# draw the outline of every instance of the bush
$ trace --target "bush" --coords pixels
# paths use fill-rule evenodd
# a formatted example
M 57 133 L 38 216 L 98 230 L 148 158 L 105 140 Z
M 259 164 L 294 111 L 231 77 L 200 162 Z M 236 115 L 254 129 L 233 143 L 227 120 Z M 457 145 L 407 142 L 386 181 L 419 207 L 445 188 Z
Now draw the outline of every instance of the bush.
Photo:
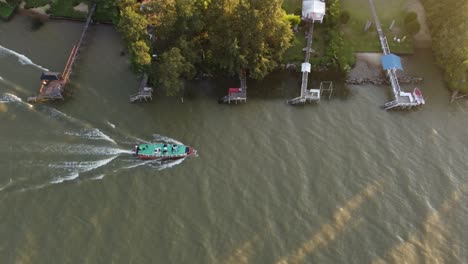
M 301 20 L 300 16 L 292 14 L 286 14 L 285 17 L 286 20 L 290 23 L 292 27 L 294 27 L 300 24 Z
M 340 20 L 341 24 L 347 24 L 350 18 L 350 14 L 349 12 L 345 10 L 345 11 L 342 12 L 340 16 Z
M 417 21 L 417 14 L 414 12 L 409 12 L 405 17 L 404 21 L 405 25 L 407 25 L 414 21 Z
M 408 34 L 413 35 L 417 34 L 419 32 L 421 27 L 418 21 L 416 20 L 413 21 L 406 25 L 406 30 Z

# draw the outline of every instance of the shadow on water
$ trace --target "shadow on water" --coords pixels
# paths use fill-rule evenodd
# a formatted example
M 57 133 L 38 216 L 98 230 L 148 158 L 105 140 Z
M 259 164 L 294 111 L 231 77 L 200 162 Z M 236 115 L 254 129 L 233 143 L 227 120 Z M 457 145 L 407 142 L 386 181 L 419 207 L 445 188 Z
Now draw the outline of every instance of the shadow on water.
M 384 186 L 383 182 L 376 182 L 367 185 L 360 192 L 356 194 L 347 201 L 344 206 L 335 211 L 333 218 L 329 223 L 322 225 L 318 231 L 311 236 L 309 240 L 306 241 L 287 256 L 281 257 L 277 264 L 299 263 L 303 263 L 307 257 L 313 254 L 319 249 L 325 247 L 345 231 L 362 222 L 359 217 L 354 215 L 357 210 L 367 201 L 375 196 Z
M 291 98 L 296 97 L 300 94 L 302 76 L 300 72 L 296 72 L 285 70 L 277 70 L 270 74 L 262 80 L 247 79 L 248 95 L 248 99 L 282 99 L 286 100 Z M 209 98 L 213 100 L 217 99 L 225 95 L 230 87 L 240 87 L 239 79 L 233 77 L 229 78 L 225 77 L 218 77 L 211 79 L 203 79 L 187 82 L 184 96 L 188 99 L 194 100 L 202 98 Z M 321 81 L 332 81 L 334 89 L 332 99 L 338 99 L 345 100 L 352 96 L 347 86 L 344 83 L 345 78 L 342 74 L 334 72 L 315 72 L 310 75 L 308 89 L 319 89 Z M 164 93 L 160 91 L 161 95 Z
M 452 192 L 441 205 L 438 210 L 433 210 L 422 223 L 422 228 L 419 232 L 415 231 L 410 232 L 407 238 L 392 247 L 382 256 L 376 257 L 372 262 L 373 264 L 396 263 L 463 263 L 464 258 L 463 253 L 464 249 L 457 243 L 452 243 L 457 240 L 452 236 L 453 232 L 452 228 L 446 220 L 450 219 L 450 214 L 461 201 L 463 201 L 463 197 L 466 193 L 468 185 L 464 184 L 459 189 Z M 451 250 L 452 254 L 446 254 L 446 246 L 451 245 Z

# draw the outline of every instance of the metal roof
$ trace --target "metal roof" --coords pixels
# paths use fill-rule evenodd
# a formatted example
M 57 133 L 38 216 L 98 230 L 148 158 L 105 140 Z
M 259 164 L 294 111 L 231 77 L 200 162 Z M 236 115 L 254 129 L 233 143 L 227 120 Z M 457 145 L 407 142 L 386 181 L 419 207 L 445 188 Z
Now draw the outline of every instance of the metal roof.
M 303 0 L 302 5 L 302 18 L 305 19 L 309 19 L 315 21 L 322 21 L 326 11 L 325 8 L 325 2 L 322 0 Z
M 397 56 L 393 54 L 388 54 L 390 55 L 383 55 L 381 59 L 383 67 L 385 70 L 392 69 L 398 69 L 403 70 L 400 57 Z

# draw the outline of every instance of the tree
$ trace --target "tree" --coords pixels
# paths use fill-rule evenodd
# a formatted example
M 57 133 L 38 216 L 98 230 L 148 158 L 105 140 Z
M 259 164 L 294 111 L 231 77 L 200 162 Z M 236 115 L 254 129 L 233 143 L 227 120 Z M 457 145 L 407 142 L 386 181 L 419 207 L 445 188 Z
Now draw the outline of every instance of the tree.
M 146 43 L 147 42 L 140 40 L 130 43 L 129 49 L 132 55 L 132 62 L 135 67 L 143 67 L 147 66 L 151 63 L 150 48 Z
M 421 27 L 418 21 L 417 20 L 413 20 L 413 21 L 407 24 L 406 26 L 406 30 L 409 35 L 413 35 L 417 34 L 420 30 Z
M 285 20 L 287 20 L 293 28 L 299 25 L 301 21 L 301 17 L 299 15 L 291 14 L 286 14 L 285 16 Z
M 288 22 L 285 18 L 285 12 L 281 6 L 282 0 L 248 0 L 244 1 L 230 0 L 219 0 L 211 2 L 209 15 L 207 19 L 209 42 L 209 49 L 215 63 L 229 74 L 235 74 L 241 69 L 248 69 L 251 77 L 257 79 L 262 79 L 277 66 L 284 52 L 290 45 L 290 41 L 292 37 L 292 31 Z
M 125 6 L 120 12 L 120 19 L 117 26 L 119 30 L 122 34 L 125 40 L 129 42 L 137 41 L 143 38 L 144 34 L 146 34 L 146 30 L 148 23 L 145 17 L 138 13 L 136 11 L 134 6 Z
M 188 62 L 182 55 L 178 48 L 173 48 L 163 53 L 159 62 L 156 66 L 156 70 L 154 71 L 155 77 L 158 81 L 161 86 L 166 89 L 166 94 L 169 96 L 174 96 L 179 94 L 183 91 L 184 87 L 184 79 L 189 79 L 193 77 L 194 70 L 193 65 Z
M 422 0 L 425 6 L 427 18 L 432 37 L 432 47 L 437 63 L 444 71 L 444 75 L 446 82 L 451 90 L 468 93 L 468 82 L 466 81 L 468 76 L 468 68 L 465 63 L 468 59 L 468 27 L 468 1 L 450 0 L 443 1 L 429 0 Z
M 340 23 L 344 25 L 345 24 L 347 24 L 350 18 L 350 14 L 349 12 L 345 10 L 346 11 L 341 12 L 340 19 Z

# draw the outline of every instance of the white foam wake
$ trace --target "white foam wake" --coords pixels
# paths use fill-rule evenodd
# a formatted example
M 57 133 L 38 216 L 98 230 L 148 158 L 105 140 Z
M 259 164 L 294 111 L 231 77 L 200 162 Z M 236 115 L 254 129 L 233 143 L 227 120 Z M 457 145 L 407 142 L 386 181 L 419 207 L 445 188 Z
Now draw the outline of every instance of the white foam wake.
M 112 156 L 120 154 L 133 154 L 133 150 L 128 150 L 116 148 L 108 147 L 103 147 L 91 145 L 80 144 L 76 145 L 72 144 L 51 144 L 41 148 L 44 151 L 53 152 L 63 154 L 91 155 L 108 155 L 106 156 L 112 155 Z
M 115 125 L 108 121 L 106 123 L 111 127 L 115 129 L 117 127 Z
M 49 167 L 54 168 L 60 169 L 64 169 L 71 174 L 61 177 L 57 177 L 49 183 L 55 184 L 60 183 L 67 181 L 73 180 L 79 177 L 80 173 L 88 172 L 96 169 L 105 165 L 109 163 L 113 160 L 119 156 L 115 156 L 110 158 L 102 160 L 96 161 L 74 162 L 67 162 L 56 164 L 50 164 Z
M 45 68 L 40 65 L 36 64 L 30 59 L 24 55 L 4 47 L 0 45 L 0 55 L 7 54 L 17 57 L 19 62 L 24 65 L 31 65 L 36 67 L 44 71 L 48 71 L 49 70 Z
M 34 106 L 28 103 L 23 102 L 23 100 L 17 96 L 13 94 L 7 93 L 6 93 L 0 97 L 0 103 L 18 103 L 22 104 L 31 108 Z
M 94 128 L 90 129 L 85 129 L 82 129 L 78 132 L 65 132 L 65 134 L 72 136 L 76 136 L 81 138 L 93 140 L 103 140 L 111 142 L 114 144 L 118 144 L 115 141 L 98 129 Z
M 164 142 L 176 144 L 182 145 L 184 144 L 174 139 L 164 136 L 157 134 L 153 134 L 153 138 L 154 140 L 160 142 L 158 141 L 162 141 Z

